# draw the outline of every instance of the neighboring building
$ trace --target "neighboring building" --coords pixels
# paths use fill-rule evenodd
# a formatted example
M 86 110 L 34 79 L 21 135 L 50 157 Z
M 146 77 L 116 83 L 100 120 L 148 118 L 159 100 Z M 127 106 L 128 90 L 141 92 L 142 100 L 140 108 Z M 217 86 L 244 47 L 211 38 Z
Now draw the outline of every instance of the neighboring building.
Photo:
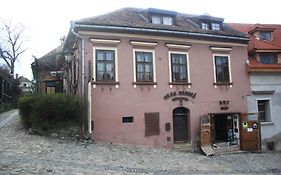
M 64 58 L 62 52 L 62 45 L 40 58 L 39 59 L 35 58 L 35 60 L 31 65 L 35 82 L 35 88 L 38 93 L 62 93 L 63 91 L 63 71 L 62 71 L 64 64 Z
M 248 53 L 249 57 L 247 66 L 250 77 L 252 95 L 248 97 L 248 107 L 249 113 L 256 113 L 261 123 L 261 132 L 262 150 L 281 150 L 281 101 L 281 25 L 267 24 L 244 24 L 234 23 L 230 26 L 248 35 L 250 39 L 248 47 Z
M 232 144 L 239 144 L 240 134 L 239 130 L 241 114 L 247 113 L 247 103 L 246 98 L 250 93 L 250 83 L 246 68 L 248 39 L 246 35 L 225 24 L 223 19 L 204 15 L 198 16 L 183 14 L 171 11 L 155 9 L 145 9 L 126 8 L 100 16 L 80 20 L 73 23 L 64 45 L 64 50 L 69 49 L 73 50 L 72 60 L 77 60 L 78 69 L 73 70 L 78 73 L 77 93 L 84 97 L 88 114 L 87 127 L 92 139 L 117 143 L 172 148 L 174 143 L 183 142 L 189 142 L 196 148 L 199 142 L 201 116 L 210 115 L 212 120 L 212 143 L 229 142 L 227 134 L 230 130 L 236 141 Z
M 0 104 L 5 103 L 11 103 L 12 101 L 12 80 L 13 82 L 12 77 L 9 73 L 9 70 L 8 70 L 4 68 L 0 67 Z M 1 107 L 0 110 L 1 112 Z
M 17 79 L 19 83 L 19 86 L 23 93 L 24 94 L 29 94 L 33 92 L 33 83 L 29 80 L 26 78 L 22 76 L 21 76 L 18 78 Z

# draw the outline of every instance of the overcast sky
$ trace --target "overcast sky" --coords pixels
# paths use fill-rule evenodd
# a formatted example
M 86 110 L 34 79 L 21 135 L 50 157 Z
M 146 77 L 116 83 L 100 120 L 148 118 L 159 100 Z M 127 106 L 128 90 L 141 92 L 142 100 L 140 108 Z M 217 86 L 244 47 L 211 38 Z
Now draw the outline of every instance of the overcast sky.
M 206 13 L 217 17 L 221 17 L 225 19 L 225 22 L 248 23 L 266 23 L 281 24 L 280 4 L 275 0 L 260 1 L 262 0 L 177 0 L 77 0 L 0 0 L 0 18 L 11 20 L 16 23 L 21 23 L 27 27 L 26 34 L 29 39 L 25 47 L 29 49 L 20 59 L 16 66 L 15 72 L 32 80 L 32 74 L 30 64 L 34 61 L 31 55 L 33 55 L 39 58 L 58 46 L 60 43 L 60 38 L 66 35 L 69 29 L 71 20 L 77 20 L 82 18 L 100 15 L 125 7 L 149 8 L 150 7 L 176 11 L 178 12 L 192 14 L 201 14 Z

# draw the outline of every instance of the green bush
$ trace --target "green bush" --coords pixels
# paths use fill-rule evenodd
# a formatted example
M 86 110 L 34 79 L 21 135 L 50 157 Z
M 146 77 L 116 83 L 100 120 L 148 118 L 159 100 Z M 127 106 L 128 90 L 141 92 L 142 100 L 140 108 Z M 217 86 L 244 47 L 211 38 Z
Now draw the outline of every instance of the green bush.
M 63 128 L 68 126 L 71 124 L 75 124 L 79 125 L 82 118 L 83 113 L 81 100 L 75 96 L 62 94 L 46 94 L 42 95 L 31 95 L 20 97 L 18 105 L 21 117 L 23 123 L 26 128 L 30 128 L 44 130 L 54 129 L 59 128 Z

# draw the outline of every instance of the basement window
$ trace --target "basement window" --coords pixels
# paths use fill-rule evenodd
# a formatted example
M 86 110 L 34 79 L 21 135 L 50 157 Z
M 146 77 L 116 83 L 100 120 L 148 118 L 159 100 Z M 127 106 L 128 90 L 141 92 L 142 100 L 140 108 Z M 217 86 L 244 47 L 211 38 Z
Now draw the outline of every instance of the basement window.
M 129 116 L 127 117 L 122 117 L 122 123 L 133 123 L 133 116 Z

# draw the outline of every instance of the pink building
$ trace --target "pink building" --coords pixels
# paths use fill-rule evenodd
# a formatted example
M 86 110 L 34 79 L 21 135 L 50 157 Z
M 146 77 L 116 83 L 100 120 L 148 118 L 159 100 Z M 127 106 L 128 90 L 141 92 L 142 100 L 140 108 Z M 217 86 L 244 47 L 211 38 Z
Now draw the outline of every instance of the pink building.
M 224 24 L 223 19 L 204 15 L 197 16 L 156 9 L 144 9 L 126 8 L 100 16 L 82 19 L 73 23 L 65 43 L 64 50 L 72 49 L 74 56 L 70 61 L 68 75 L 79 80 L 77 92 L 85 98 L 88 114 L 88 118 L 85 122 L 92 139 L 94 140 L 125 144 L 172 148 L 175 143 L 182 142 L 187 142 L 196 147 L 199 141 L 200 117 L 206 115 L 210 115 L 212 120 L 212 143 L 229 142 L 228 131 L 233 135 L 232 144 L 239 144 L 240 115 L 247 112 L 247 105 L 246 98 L 250 93 L 249 79 L 246 68 L 248 38 L 243 34 Z M 73 85 L 69 79 L 66 91 L 70 91 Z

